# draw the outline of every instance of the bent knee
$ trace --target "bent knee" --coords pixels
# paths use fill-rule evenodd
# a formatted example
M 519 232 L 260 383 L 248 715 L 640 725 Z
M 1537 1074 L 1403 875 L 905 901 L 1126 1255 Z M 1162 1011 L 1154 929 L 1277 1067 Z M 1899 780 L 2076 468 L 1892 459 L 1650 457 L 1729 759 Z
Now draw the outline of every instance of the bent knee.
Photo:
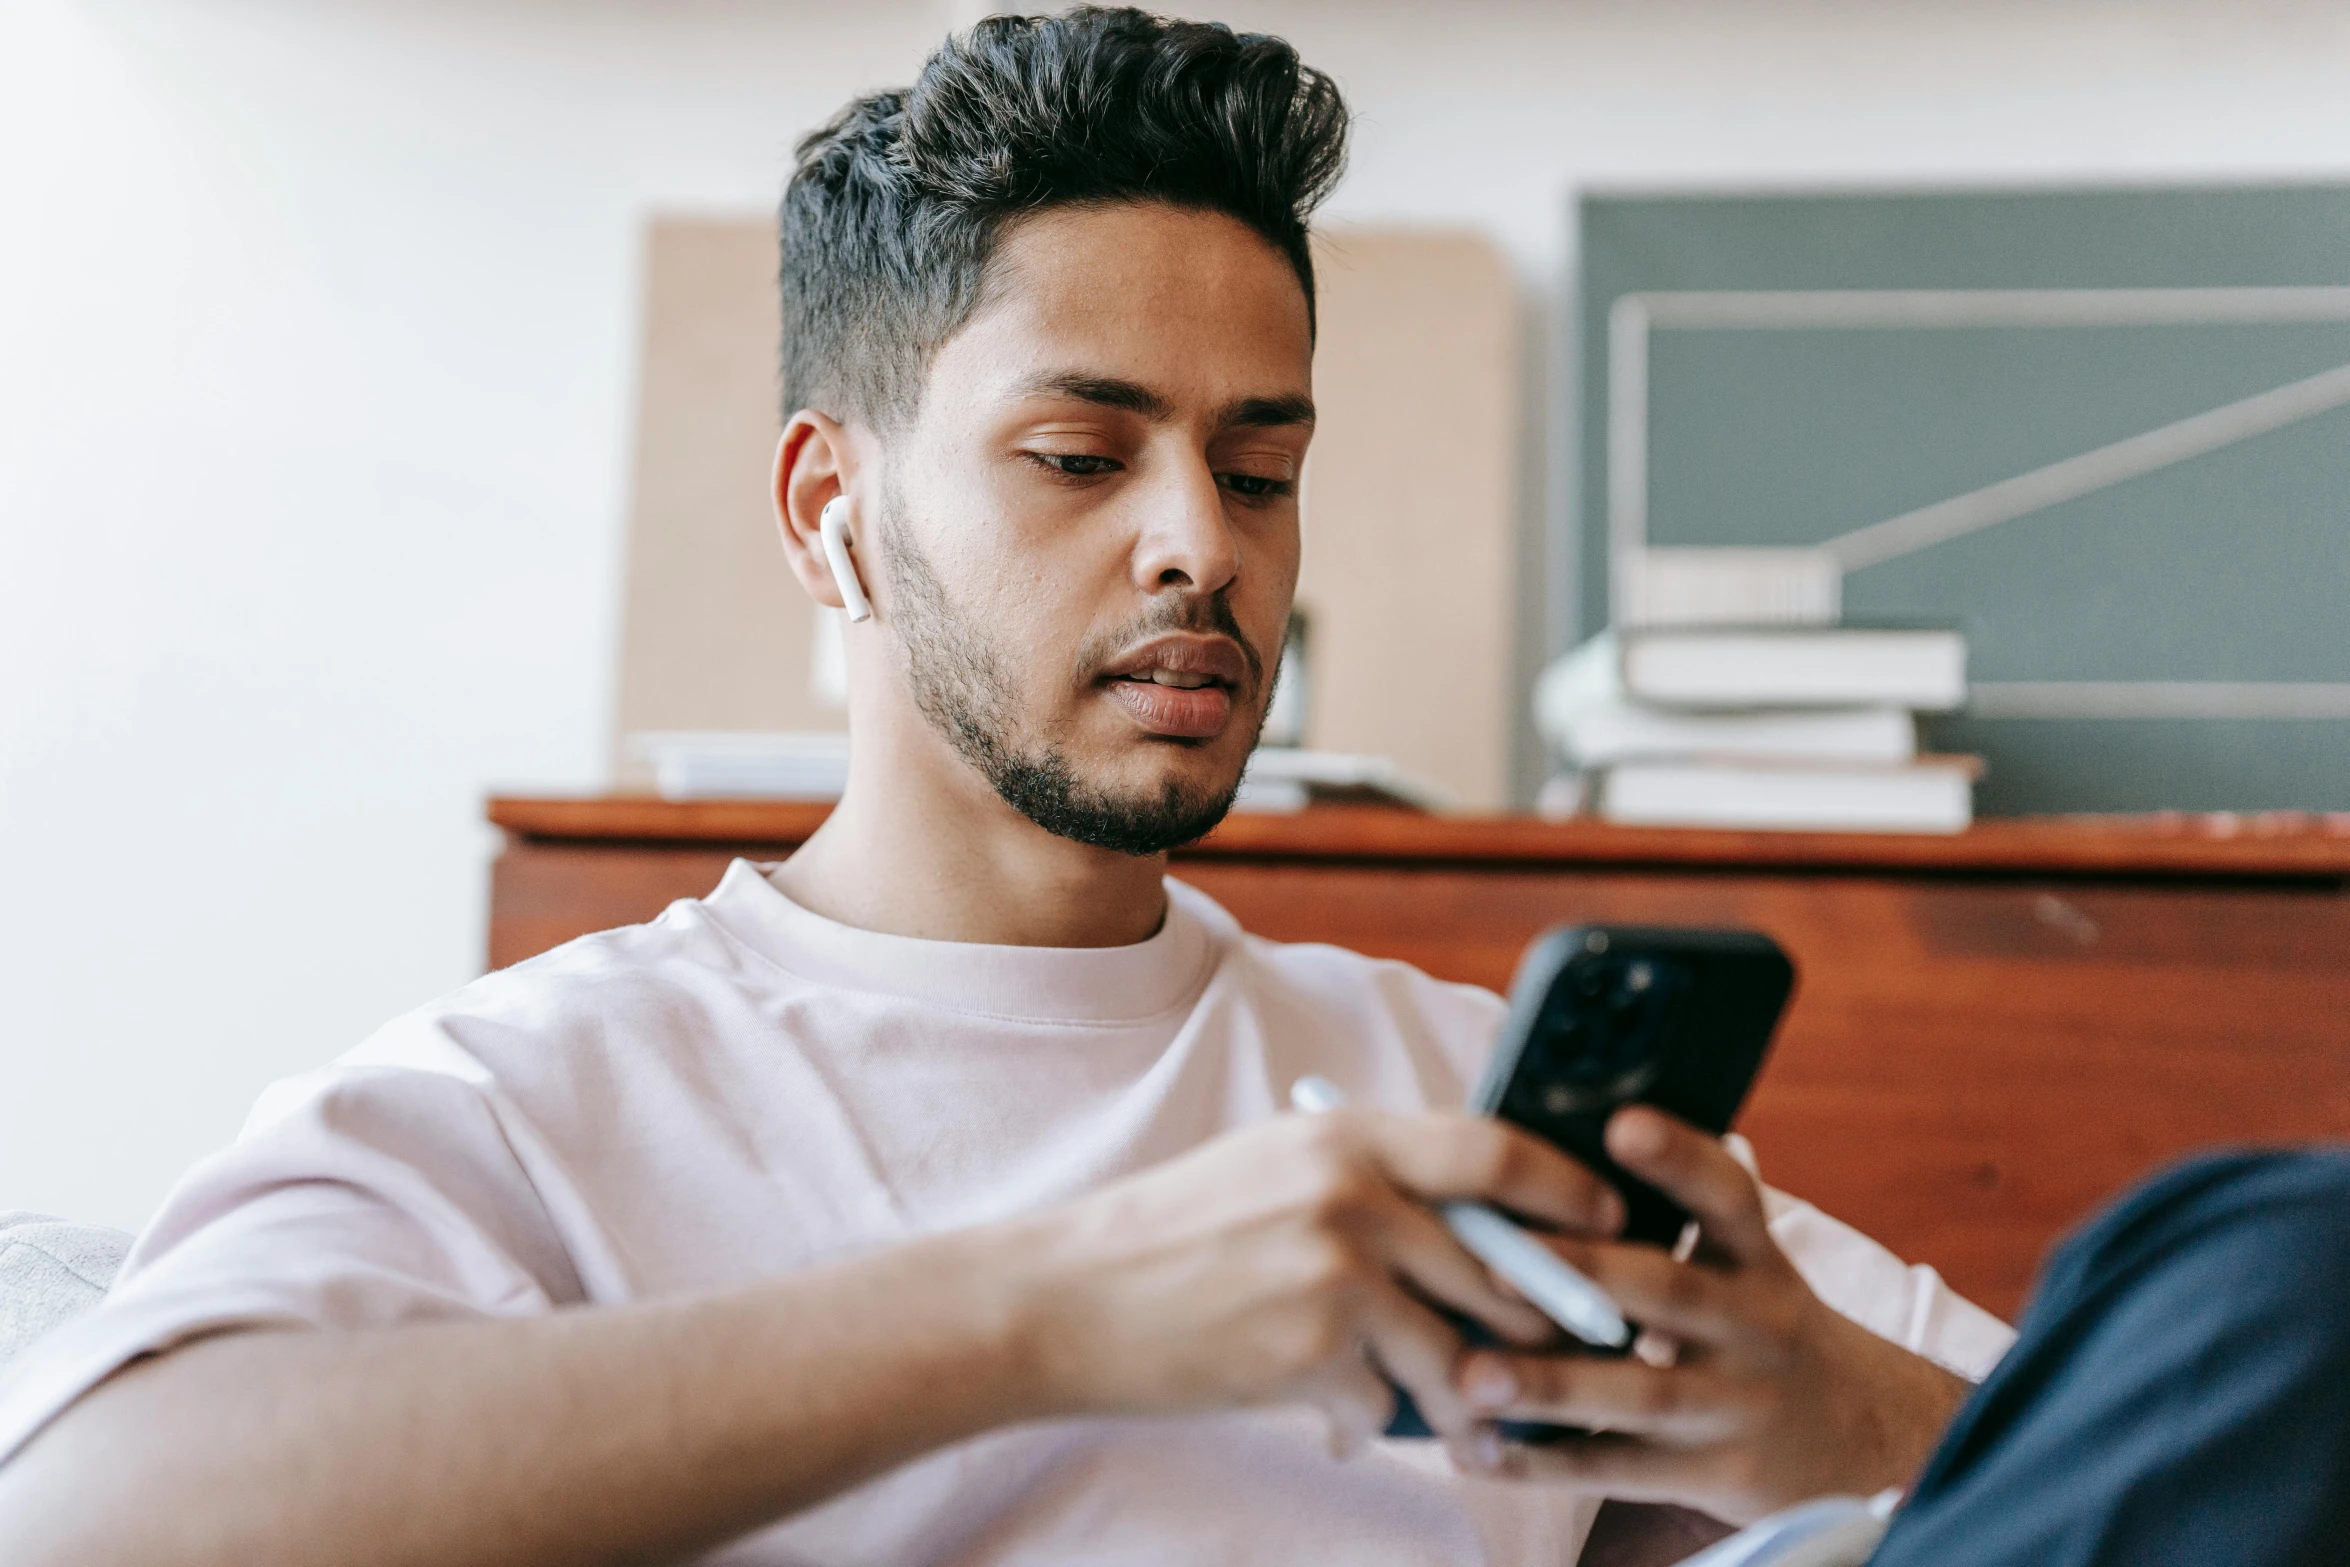
M 2350 1278 L 2350 1149 L 2331 1147 L 2268 1151 L 2234 1151 L 2198 1156 L 2171 1167 L 2139 1186 L 2076 1233 L 2051 1262 L 2050 1283 L 2065 1274 L 2076 1288 L 2165 1272 L 2198 1275 L 2236 1295 L 2270 1286 L 2288 1290 L 2311 1278 Z

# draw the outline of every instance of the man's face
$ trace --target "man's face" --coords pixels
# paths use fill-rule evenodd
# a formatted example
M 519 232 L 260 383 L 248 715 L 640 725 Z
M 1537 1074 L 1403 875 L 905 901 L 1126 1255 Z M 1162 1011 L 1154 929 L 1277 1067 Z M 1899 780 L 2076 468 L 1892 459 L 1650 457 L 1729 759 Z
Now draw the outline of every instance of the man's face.
M 998 248 L 986 302 L 934 358 L 917 419 L 888 440 L 881 536 L 886 620 L 897 630 L 908 686 L 928 720 L 1018 809 L 1061 836 L 1127 852 L 1152 853 L 1199 835 L 1224 814 L 1265 713 L 1299 565 L 1298 483 L 1312 426 L 1310 333 L 1303 289 L 1281 254 L 1237 220 L 1151 204 L 1054 210 L 1022 222 Z

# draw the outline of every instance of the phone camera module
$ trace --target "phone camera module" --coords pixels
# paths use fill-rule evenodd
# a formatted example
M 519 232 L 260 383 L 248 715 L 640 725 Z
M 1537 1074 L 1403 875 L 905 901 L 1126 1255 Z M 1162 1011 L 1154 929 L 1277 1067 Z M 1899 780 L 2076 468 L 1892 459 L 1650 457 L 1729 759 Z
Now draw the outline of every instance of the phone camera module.
M 1635 1097 L 1655 1075 L 1668 1000 L 1673 987 L 1671 973 L 1653 958 L 1628 955 L 1587 957 L 1573 966 L 1552 991 L 1543 1009 L 1535 1045 L 1543 1086 L 1538 1096 L 1541 1112 L 1554 1116 L 1611 1107 Z

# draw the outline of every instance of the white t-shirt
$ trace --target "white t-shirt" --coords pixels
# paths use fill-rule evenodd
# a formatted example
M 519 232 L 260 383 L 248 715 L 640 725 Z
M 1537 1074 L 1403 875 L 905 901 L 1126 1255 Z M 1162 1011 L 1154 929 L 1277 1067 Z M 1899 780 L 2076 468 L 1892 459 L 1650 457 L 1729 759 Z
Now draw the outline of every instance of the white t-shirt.
M 1459 1105 L 1500 1021 L 1498 997 L 1336 948 L 1253 939 L 1206 896 L 1171 880 L 1165 924 L 1145 943 L 1114 949 L 999 948 L 875 934 L 828 921 L 788 901 L 752 863 L 735 861 L 714 894 L 496 973 L 391 1024 L 333 1065 L 269 1088 L 237 1142 L 192 1170 L 139 1241 L 109 1299 L 0 1373 L 0 1461 L 63 1407 L 130 1358 L 226 1325 L 374 1326 L 638 1300 L 730 1285 L 1047 1205 L 1159 1163 L 1228 1129 L 1279 1112 L 1296 1077 L 1318 1072 L 1363 1104 L 1405 1109 Z M 1382 1442 L 1350 1463 L 1331 1460 L 1315 1412 L 1281 1409 L 1169 1418 L 1083 1419 L 1009 1428 L 945 1449 L 713 1554 L 723 1564 L 981 1562 L 1572 1563 L 1597 1502 L 1559 1489 L 1458 1478 L 1432 1442 Z M 2003 1325 L 1845 1226 L 1774 1193 L 1774 1230 L 1826 1299 L 1882 1334 L 1978 1378 L 2009 1342 Z

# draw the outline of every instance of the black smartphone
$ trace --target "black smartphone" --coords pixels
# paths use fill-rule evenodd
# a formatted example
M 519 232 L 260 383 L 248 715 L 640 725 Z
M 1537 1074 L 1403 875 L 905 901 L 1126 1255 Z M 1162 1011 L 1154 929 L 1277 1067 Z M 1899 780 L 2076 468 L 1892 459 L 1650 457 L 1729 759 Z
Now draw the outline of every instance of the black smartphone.
M 1711 1134 L 1727 1133 L 1760 1068 L 1794 983 L 1794 966 L 1774 941 L 1757 932 L 1656 927 L 1579 926 L 1549 931 L 1530 947 L 1513 982 L 1509 1012 L 1472 1107 L 1519 1125 L 1559 1147 L 1609 1181 L 1627 1201 L 1626 1239 L 1672 1247 L 1689 1215 L 1664 1194 L 1620 1169 L 1604 1151 L 1603 1129 L 1615 1110 L 1632 1103 L 1650 1104 Z
M 1630 1103 L 1647 1103 L 1713 1134 L 1728 1131 L 1757 1074 L 1794 984 L 1795 968 L 1769 937 L 1749 931 L 1586 925 L 1548 931 L 1527 950 L 1513 982 L 1508 1013 L 1472 1106 L 1542 1136 L 1609 1181 L 1627 1201 L 1626 1239 L 1671 1248 L 1690 1216 L 1665 1194 L 1621 1169 L 1607 1154 L 1602 1133 L 1613 1112 Z M 1390 1436 L 1430 1435 L 1411 1400 L 1400 1392 Z M 1564 1434 L 1561 1428 L 1507 1424 L 1511 1439 L 1538 1443 Z M 1463 1327 L 1478 1342 L 1489 1341 L 1474 1323 Z M 1625 1354 L 1581 1346 L 1574 1353 Z

